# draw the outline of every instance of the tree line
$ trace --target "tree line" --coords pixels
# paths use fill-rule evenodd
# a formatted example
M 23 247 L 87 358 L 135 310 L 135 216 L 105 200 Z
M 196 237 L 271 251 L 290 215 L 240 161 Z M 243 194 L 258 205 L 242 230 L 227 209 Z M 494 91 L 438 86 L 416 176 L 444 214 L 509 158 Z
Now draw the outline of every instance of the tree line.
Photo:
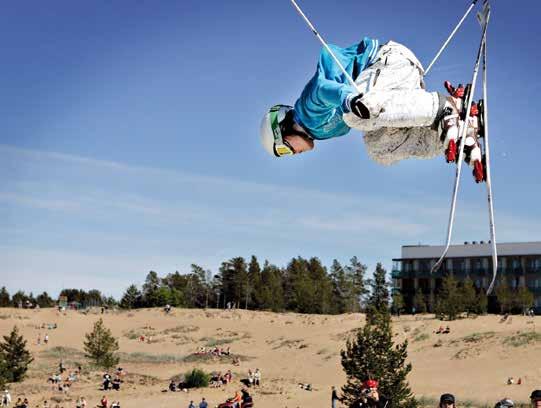
M 22 290 L 17 291 L 12 297 L 4 286 L 0 290 L 0 307 L 34 307 L 38 306 L 41 308 L 55 307 L 58 301 L 54 299 L 45 291 L 35 297 L 31 291 L 28 295 Z M 114 298 L 105 296 L 98 290 L 94 289 L 87 291 L 80 289 L 62 289 L 58 297 L 65 297 L 68 303 L 74 302 L 82 307 L 99 306 L 111 306 L 119 304 Z
M 366 278 L 367 266 L 354 257 L 344 265 L 335 259 L 328 268 L 316 257 L 309 258 L 297 257 L 291 259 L 285 267 L 279 267 L 266 261 L 261 264 L 254 255 L 248 261 L 242 257 L 235 257 L 223 262 L 216 274 L 193 263 L 188 273 L 175 272 L 160 277 L 156 271 L 150 271 L 141 287 L 135 284 L 130 285 L 119 300 L 103 295 L 99 290 L 63 289 L 60 293 L 69 303 L 74 302 L 80 307 L 101 306 L 119 306 L 125 309 L 160 307 L 166 306 L 192 308 L 238 308 L 256 310 L 289 311 L 302 313 L 333 314 L 357 312 L 365 309 L 363 302 L 369 293 L 370 279 Z M 476 289 L 473 282 L 469 277 L 459 282 L 452 274 L 447 274 L 433 296 L 426 295 L 419 289 L 406 307 L 402 295 L 396 291 L 392 296 L 392 310 L 398 314 L 405 312 L 422 313 L 431 312 L 442 318 L 453 319 L 462 314 L 484 314 L 488 312 L 523 313 L 534 305 L 534 296 L 526 287 L 510 288 L 506 279 L 501 279 L 496 286 L 495 295 L 488 298 L 483 290 Z M 20 290 L 11 297 L 4 286 L 0 291 L 0 307 L 35 305 L 42 307 L 52 307 L 57 303 L 45 292 L 35 297 Z M 382 267 L 379 262 L 376 269 Z
M 235 257 L 222 263 L 217 274 L 213 276 L 211 272 L 193 263 L 190 273 L 184 274 L 177 272 L 161 277 L 154 271 L 149 271 L 141 290 L 134 284 L 129 286 L 120 300 L 120 306 L 127 309 L 146 307 L 161 307 L 168 305 L 176 307 L 201 308 L 205 307 L 222 308 L 230 307 L 255 310 L 290 311 L 304 313 L 336 314 L 361 311 L 361 299 L 367 294 L 366 266 L 354 256 L 346 266 L 335 260 L 329 268 L 325 267 L 317 257 L 308 259 L 297 257 L 290 260 L 286 267 L 281 268 L 266 261 L 261 265 L 254 255 L 248 263 L 243 257 Z

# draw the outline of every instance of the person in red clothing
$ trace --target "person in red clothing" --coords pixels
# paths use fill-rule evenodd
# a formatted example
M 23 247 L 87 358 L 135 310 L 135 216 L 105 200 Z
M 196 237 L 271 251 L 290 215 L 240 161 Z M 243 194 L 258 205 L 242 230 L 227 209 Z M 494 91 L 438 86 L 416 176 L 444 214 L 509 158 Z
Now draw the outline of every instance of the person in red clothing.
M 100 403 L 100 408 L 108 408 L 108 401 L 106 396 L 104 395 L 101 400 Z

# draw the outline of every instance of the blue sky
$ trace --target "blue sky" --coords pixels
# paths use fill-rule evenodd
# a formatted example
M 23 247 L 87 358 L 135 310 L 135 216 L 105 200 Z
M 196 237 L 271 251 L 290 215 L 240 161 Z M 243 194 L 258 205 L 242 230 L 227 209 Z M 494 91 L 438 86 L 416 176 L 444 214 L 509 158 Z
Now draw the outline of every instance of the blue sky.
M 258 139 L 259 122 L 266 109 L 276 103 L 293 103 L 314 71 L 320 46 L 287 0 L 259 1 L 188 1 L 124 2 L 21 1 L 4 3 L 0 19 L 0 187 L 0 283 L 12 291 L 20 289 L 57 293 L 63 287 L 97 288 L 118 297 L 131 282 L 140 283 L 151 268 L 162 275 L 176 271 L 187 272 L 192 262 L 216 272 L 222 261 L 234 256 L 256 256 L 282 266 L 293 256 L 318 256 L 328 265 L 334 257 L 344 262 L 355 254 L 372 269 L 379 260 L 389 267 L 403 244 L 441 244 L 445 238 L 454 169 L 441 158 L 428 161 L 412 160 L 388 167 L 378 166 L 366 156 L 360 132 L 352 131 L 348 136 L 318 144 L 315 151 L 294 158 L 274 159 L 263 152 Z M 541 58 L 540 2 L 529 0 L 519 3 L 494 1 L 489 37 L 489 105 L 497 236 L 500 242 L 541 240 L 538 123 L 541 89 L 538 62 Z M 427 0 L 374 2 L 305 0 L 298 2 L 328 41 L 345 47 L 366 36 L 405 43 L 426 66 L 470 3 Z M 469 82 L 480 31 L 473 14 L 426 79 L 428 89 L 442 91 L 442 81 Z M 489 239 L 485 187 L 473 182 L 469 169 L 464 170 L 453 242 Z

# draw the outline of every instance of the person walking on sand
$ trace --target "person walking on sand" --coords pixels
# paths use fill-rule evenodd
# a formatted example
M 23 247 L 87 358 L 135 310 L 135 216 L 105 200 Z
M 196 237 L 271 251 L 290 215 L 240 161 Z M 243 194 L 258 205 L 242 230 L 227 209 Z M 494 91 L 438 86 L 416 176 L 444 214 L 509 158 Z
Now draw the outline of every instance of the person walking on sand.
M 196 408 L 193 400 L 191 400 L 189 405 L 188 408 Z

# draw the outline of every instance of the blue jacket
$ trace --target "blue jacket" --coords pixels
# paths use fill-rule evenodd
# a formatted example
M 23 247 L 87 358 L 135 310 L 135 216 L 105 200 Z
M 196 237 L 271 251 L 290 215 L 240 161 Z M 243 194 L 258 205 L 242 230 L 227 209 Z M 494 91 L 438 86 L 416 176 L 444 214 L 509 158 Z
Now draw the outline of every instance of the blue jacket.
M 294 106 L 296 122 L 303 126 L 315 139 L 326 139 L 347 134 L 350 129 L 342 119 L 342 115 L 349 111 L 346 100 L 349 94 L 357 94 L 357 90 L 351 85 L 326 49 L 322 48 L 316 72 L 306 86 Z M 374 61 L 379 47 L 378 41 L 366 37 L 359 43 L 343 49 L 334 45 L 328 45 L 346 70 L 354 79 L 369 65 Z

